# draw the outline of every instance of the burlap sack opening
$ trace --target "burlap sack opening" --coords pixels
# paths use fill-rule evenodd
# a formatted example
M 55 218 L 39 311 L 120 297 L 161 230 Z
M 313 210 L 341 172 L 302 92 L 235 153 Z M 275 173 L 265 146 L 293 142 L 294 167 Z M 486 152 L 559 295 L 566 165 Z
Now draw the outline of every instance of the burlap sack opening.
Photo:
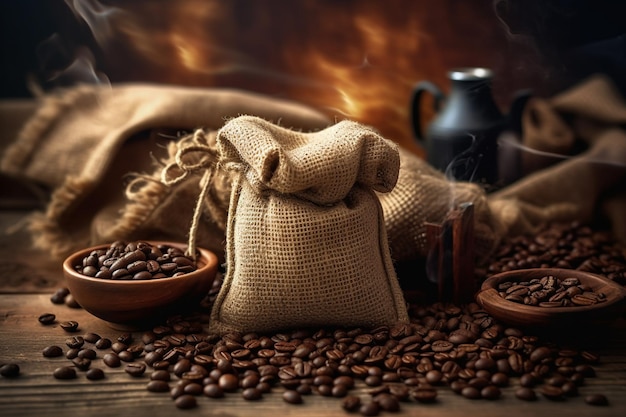
M 243 116 L 229 121 L 218 133 L 221 163 L 235 174 L 229 209 L 226 237 L 227 273 L 211 312 L 210 331 L 215 333 L 238 332 L 267 332 L 313 326 L 353 326 L 374 327 L 408 320 L 405 302 L 391 261 L 382 210 L 374 191 L 389 192 L 396 183 L 399 166 L 398 147 L 359 123 L 344 121 L 316 133 L 301 133 L 280 127 L 258 118 Z

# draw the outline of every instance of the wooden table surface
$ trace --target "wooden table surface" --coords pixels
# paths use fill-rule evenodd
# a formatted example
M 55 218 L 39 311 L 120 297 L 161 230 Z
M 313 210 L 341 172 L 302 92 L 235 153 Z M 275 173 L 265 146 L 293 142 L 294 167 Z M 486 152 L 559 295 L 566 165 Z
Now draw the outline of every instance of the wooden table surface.
M 101 352 L 91 365 L 105 369 L 106 377 L 99 381 L 89 381 L 80 370 L 77 379 L 65 381 L 55 379 L 51 374 L 58 366 L 71 364 L 65 357 L 44 358 L 41 350 L 50 345 L 58 345 L 67 350 L 65 342 L 69 335 L 57 325 L 43 326 L 37 320 L 42 313 L 54 313 L 58 321 L 74 320 L 80 323 L 79 336 L 90 331 L 115 340 L 121 333 L 83 310 L 52 304 L 50 298 L 53 291 L 63 284 L 60 263 L 48 260 L 44 254 L 29 248 L 26 233 L 19 231 L 12 234 L 3 234 L 0 240 L 0 363 L 17 363 L 22 371 L 17 378 L 0 377 L 0 416 L 146 416 L 199 415 L 234 416 L 312 416 L 349 415 L 341 409 L 339 399 L 317 395 L 306 396 L 302 405 L 289 405 L 281 399 L 282 388 L 278 387 L 258 401 L 253 402 L 244 400 L 240 393 L 230 393 L 221 399 L 212 399 L 202 396 L 198 396 L 198 407 L 190 410 L 178 410 L 168 393 L 151 393 L 146 388 L 149 372 L 140 377 L 132 377 L 124 372 L 123 368 L 108 368 L 102 364 Z M 519 385 L 517 378 L 512 378 L 508 387 L 503 388 L 502 397 L 496 400 L 468 400 L 454 393 L 446 386 L 437 387 L 438 399 L 434 404 L 402 403 L 400 412 L 393 415 L 408 416 L 424 415 L 445 417 L 462 415 L 469 416 L 547 416 L 558 417 L 626 415 L 626 323 L 621 319 L 600 339 L 589 340 L 584 333 L 580 335 L 580 346 L 592 346 L 600 358 L 600 362 L 594 366 L 597 376 L 587 380 L 580 388 L 581 395 L 561 401 L 553 401 L 540 397 L 536 402 L 525 402 L 515 398 L 514 391 Z M 26 213 L 22 211 L 0 211 L 0 219 L 3 226 L 18 224 Z M 605 394 L 610 402 L 610 406 L 592 406 L 585 403 L 583 396 L 595 393 Z M 360 382 L 352 393 L 367 397 L 367 387 Z M 383 411 L 382 415 L 392 415 Z

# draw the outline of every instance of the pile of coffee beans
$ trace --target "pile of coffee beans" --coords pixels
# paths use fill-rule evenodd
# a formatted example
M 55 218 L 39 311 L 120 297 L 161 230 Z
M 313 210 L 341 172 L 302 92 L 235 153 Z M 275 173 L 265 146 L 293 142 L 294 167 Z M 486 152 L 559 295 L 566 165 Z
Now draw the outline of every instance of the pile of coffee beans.
M 196 270 L 197 266 L 193 258 L 186 256 L 182 249 L 167 245 L 152 245 L 146 242 L 130 242 L 116 241 L 110 245 L 108 249 L 94 250 L 82 260 L 82 264 L 75 266 L 76 271 L 86 276 L 114 280 L 147 280 L 180 276 Z
M 257 401 L 278 391 L 284 402 L 290 404 L 306 403 L 307 396 L 318 395 L 337 399 L 339 408 L 364 415 L 396 411 L 411 403 L 435 403 L 440 401 L 439 391 L 447 389 L 470 401 L 497 400 L 505 389 L 511 389 L 518 401 L 535 401 L 540 397 L 556 401 L 574 400 L 584 390 L 585 380 L 594 377 L 598 355 L 585 350 L 562 346 L 497 322 L 475 303 L 461 306 L 441 302 L 409 306 L 410 323 L 368 329 L 354 328 L 298 329 L 277 334 L 231 333 L 220 336 L 206 332 L 211 305 L 221 285 L 222 275 L 218 274 L 211 290 L 196 314 L 172 317 L 160 325 L 140 334 L 122 334 L 114 341 L 89 332 L 77 337 L 78 327 L 73 331 L 64 328 L 67 338 L 62 352 L 72 363 L 53 372 L 55 378 L 85 377 L 94 380 L 104 378 L 107 370 L 123 368 L 129 378 L 146 378 L 146 390 L 169 394 L 177 408 L 195 408 L 203 401 L 235 394 L 247 401 Z M 618 282 L 626 282 L 626 262 L 623 251 L 605 235 L 578 224 L 549 226 L 537 235 L 505 241 L 493 263 L 484 271 L 476 271 L 479 278 L 507 270 L 535 267 L 557 267 L 579 269 L 602 274 Z M 608 399 L 601 394 L 583 396 L 584 403 L 596 406 L 608 405 Z M 68 304 L 71 294 L 61 288 L 52 298 L 53 302 Z M 44 313 L 39 319 L 42 326 L 56 322 L 56 318 Z M 42 352 L 58 354 L 58 348 L 42 347 Z M 571 287 L 574 283 L 569 281 L 555 286 Z
M 502 272 L 530 268 L 557 268 L 574 269 L 604 276 L 622 285 L 626 285 L 626 248 L 615 241 L 609 232 L 594 230 L 590 227 L 576 222 L 563 224 L 559 223 L 547 224 L 540 229 L 536 234 L 520 236 L 505 239 L 493 255 L 491 263 L 483 270 L 478 269 L 477 274 L 480 279 Z
M 515 396 L 521 401 L 533 401 L 539 396 L 560 401 L 578 396 L 585 379 L 595 377 L 594 365 L 599 359 L 593 352 L 559 347 L 516 329 L 500 325 L 475 303 L 461 307 L 437 302 L 428 306 L 412 306 L 411 322 L 371 329 L 305 329 L 269 335 L 229 333 L 219 337 L 204 331 L 209 318 L 206 310 L 193 315 L 171 317 L 162 324 L 139 334 L 123 333 L 113 341 L 92 333 L 68 334 L 65 351 L 60 345 L 44 347 L 42 354 L 46 357 L 66 356 L 72 365 L 58 367 L 52 374 L 56 379 L 74 379 L 83 374 L 93 380 L 104 378 L 107 370 L 121 368 L 132 378 L 146 378 L 146 390 L 170 394 L 176 408 L 193 408 L 208 399 L 237 394 L 246 401 L 257 401 L 277 390 L 287 404 L 300 404 L 313 394 L 338 399 L 340 408 L 366 415 L 376 415 L 385 411 L 396 411 L 409 403 L 437 403 L 439 390 L 448 389 L 469 400 L 496 400 L 501 397 L 503 388 L 518 385 Z M 594 405 L 608 404 L 608 399 L 595 397 L 585 401 Z M 103 368 L 90 364 L 100 358 Z M 219 282 L 211 292 L 214 297 Z M 204 309 L 211 305 L 205 300 Z
M 498 294 L 506 300 L 527 305 L 551 308 L 558 307 L 572 307 L 587 306 L 601 303 L 606 301 L 606 294 L 594 291 L 590 286 L 581 283 L 578 278 L 572 277 L 561 279 L 548 274 L 540 279 L 535 279 L 528 281 L 508 281 L 500 283 L 497 288 Z

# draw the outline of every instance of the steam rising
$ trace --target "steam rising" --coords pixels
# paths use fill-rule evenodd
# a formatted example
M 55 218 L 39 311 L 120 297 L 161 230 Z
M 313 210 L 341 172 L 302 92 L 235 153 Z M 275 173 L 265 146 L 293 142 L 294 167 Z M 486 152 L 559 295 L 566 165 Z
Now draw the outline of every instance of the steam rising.
M 113 20 L 118 18 L 124 12 L 120 9 L 114 7 L 102 5 L 98 0 L 65 0 L 66 5 L 69 7 L 77 18 L 85 22 L 89 27 L 95 39 L 101 47 L 106 48 L 113 34 Z
M 455 1 L 449 12 L 443 7 L 434 8 L 427 2 L 405 1 L 401 7 L 389 7 L 384 3 L 353 0 L 280 2 L 263 0 L 247 1 L 190 0 L 132 1 L 65 0 L 65 4 L 92 35 L 98 48 L 90 57 L 80 56 L 67 75 L 76 73 L 76 68 L 92 64 L 91 81 L 105 81 L 98 73 L 104 69 L 110 81 L 139 81 L 203 87 L 238 88 L 301 102 L 326 111 L 331 116 L 347 117 L 374 127 L 386 137 L 421 152 L 413 137 L 408 109 L 413 86 L 426 78 L 446 88 L 446 72 L 451 66 L 479 64 L 493 67 L 494 27 L 474 24 L 486 18 L 497 24 L 490 5 L 478 6 Z M 446 42 L 453 42 L 463 32 L 472 33 L 464 40 L 477 46 L 472 54 L 472 62 L 444 61 L 441 52 Z M 431 34 L 435 31 L 444 35 L 443 44 L 436 44 Z M 442 30 L 442 21 L 448 27 L 455 27 L 455 31 Z M 432 117 L 428 109 L 423 116 Z M 78 79 L 90 79 L 82 74 Z

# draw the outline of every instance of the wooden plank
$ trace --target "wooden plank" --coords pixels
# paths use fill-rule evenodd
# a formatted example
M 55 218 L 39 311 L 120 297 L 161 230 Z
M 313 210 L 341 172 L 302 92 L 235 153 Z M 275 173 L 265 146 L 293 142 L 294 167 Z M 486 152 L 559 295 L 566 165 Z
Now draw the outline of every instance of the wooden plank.
M 80 323 L 80 335 L 86 332 L 94 332 L 114 340 L 120 333 L 82 310 L 51 304 L 47 294 L 0 295 L 0 363 L 18 363 L 23 371 L 16 379 L 0 378 L 0 416 L 40 416 L 44 415 L 89 416 L 149 415 L 156 417 L 176 415 L 177 411 L 168 393 L 151 393 L 146 390 L 148 374 L 138 378 L 129 376 L 120 368 L 110 369 L 102 365 L 100 357 L 91 364 L 105 369 L 106 379 L 99 381 L 88 381 L 81 371 L 77 380 L 61 381 L 52 378 L 52 372 L 57 366 L 70 364 L 64 357 L 51 359 L 42 357 L 42 349 L 53 343 L 66 348 L 64 343 L 68 335 L 58 325 L 42 326 L 36 318 L 45 311 L 56 314 L 58 321 L 75 320 Z M 561 402 L 554 402 L 541 398 L 535 403 L 526 403 L 514 398 L 515 380 L 503 392 L 503 398 L 494 401 L 468 400 L 453 393 L 446 387 L 438 387 L 439 398 L 435 404 L 402 403 L 402 412 L 393 415 L 406 416 L 422 413 L 437 417 L 467 415 L 525 417 L 529 415 L 538 416 L 571 417 L 592 415 L 601 417 L 620 415 L 626 408 L 626 324 L 622 320 L 607 335 L 606 341 L 598 350 L 602 362 L 595 367 L 598 377 L 587 379 L 581 394 L 605 393 L 611 402 L 610 407 L 593 407 L 585 404 L 581 396 Z M 249 416 L 252 412 L 259 417 L 292 416 L 314 416 L 343 415 L 339 400 L 315 395 L 306 397 L 303 405 L 289 405 L 283 402 L 281 396 L 282 389 L 278 387 L 260 401 L 252 402 L 243 400 L 240 393 L 232 393 L 221 399 L 198 398 L 199 407 L 185 411 L 185 415 Z M 360 382 L 354 392 L 366 399 L 368 388 Z

